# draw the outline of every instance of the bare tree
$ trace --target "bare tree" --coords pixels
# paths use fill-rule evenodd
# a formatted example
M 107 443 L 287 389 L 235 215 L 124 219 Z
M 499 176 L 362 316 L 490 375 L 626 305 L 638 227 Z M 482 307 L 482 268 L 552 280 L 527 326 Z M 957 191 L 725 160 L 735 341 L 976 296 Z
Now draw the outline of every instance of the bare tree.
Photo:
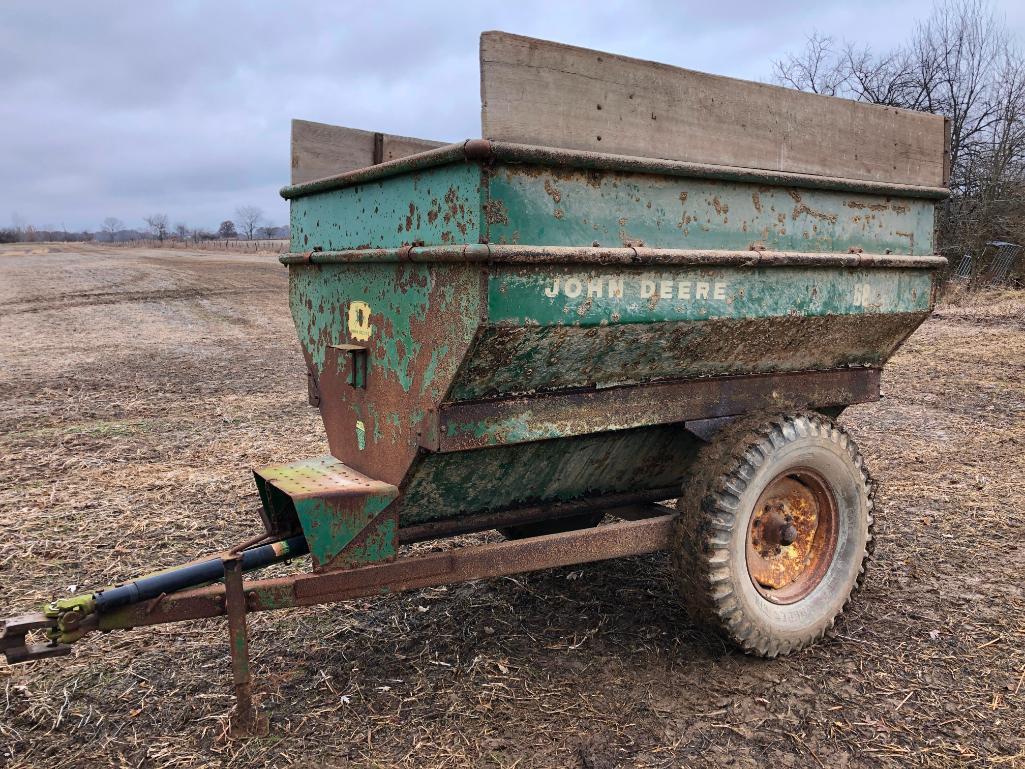
M 938 214 L 937 229 L 939 250 L 956 259 L 965 253 L 982 254 L 988 242 L 997 239 L 1025 238 L 1025 116 L 1025 61 L 1019 41 L 1010 36 L 1003 20 L 997 17 L 989 0 L 939 0 L 928 18 L 918 23 L 906 44 L 882 53 L 848 42 L 838 47 L 831 39 L 813 35 L 803 50 L 775 62 L 776 82 L 800 89 L 944 115 L 950 120 L 950 197 Z M 976 272 L 984 265 L 976 258 Z
M 225 240 L 239 237 L 234 223 L 230 220 L 225 220 L 219 225 L 217 236 Z
M 168 218 L 166 214 L 155 214 L 143 218 L 152 235 L 162 243 L 168 234 Z
M 115 217 L 106 217 L 103 221 L 101 230 L 108 236 L 109 241 L 114 240 L 118 232 L 124 229 L 124 223 L 119 219 Z
M 174 231 L 178 239 L 184 242 L 187 238 L 189 233 L 189 228 L 184 222 L 180 222 L 174 225 Z
M 263 212 L 259 207 L 253 206 L 240 206 L 236 211 L 236 221 L 239 231 L 244 234 L 247 240 L 252 240 L 256 229 L 263 218 Z
M 774 72 L 777 82 L 799 90 L 828 95 L 839 95 L 844 89 L 849 75 L 843 65 L 842 59 L 835 50 L 833 38 L 814 32 L 807 37 L 805 47 L 799 54 L 789 54 L 774 63 Z

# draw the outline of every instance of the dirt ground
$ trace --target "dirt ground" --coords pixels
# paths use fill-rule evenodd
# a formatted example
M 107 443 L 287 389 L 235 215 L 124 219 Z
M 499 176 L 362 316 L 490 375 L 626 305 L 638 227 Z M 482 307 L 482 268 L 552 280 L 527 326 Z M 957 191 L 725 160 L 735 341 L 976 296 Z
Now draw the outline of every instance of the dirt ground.
M 272 721 L 271 736 L 242 743 L 223 740 L 224 717 L 231 703 L 226 628 L 221 619 L 90 637 L 65 658 L 9 668 L 0 661 L 0 767 L 174 766 L 663 767 L 1025 766 L 1025 291 L 945 303 L 885 369 L 883 401 L 850 409 L 841 419 L 857 438 L 881 487 L 876 556 L 865 589 L 832 638 L 801 654 L 774 662 L 748 658 L 695 631 L 676 599 L 667 557 L 661 554 L 251 618 L 257 690 Z M 49 598 L 108 584 L 239 542 L 260 529 L 251 467 L 325 453 L 319 415 L 307 405 L 304 369 L 287 310 L 286 273 L 273 256 L 40 245 L 0 251 L 0 615 L 32 610 Z

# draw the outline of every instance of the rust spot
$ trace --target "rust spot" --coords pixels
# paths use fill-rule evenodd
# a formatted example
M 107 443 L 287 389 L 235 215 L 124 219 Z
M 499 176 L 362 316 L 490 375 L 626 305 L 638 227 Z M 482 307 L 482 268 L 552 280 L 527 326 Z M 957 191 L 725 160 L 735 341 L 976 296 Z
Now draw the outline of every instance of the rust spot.
M 747 539 L 747 566 L 758 591 L 775 603 L 790 603 L 805 596 L 820 582 L 832 559 L 836 541 L 838 524 L 837 506 L 832 494 L 816 473 L 809 471 L 779 475 L 771 482 L 755 504 L 755 512 L 749 525 Z
M 544 191 L 552 198 L 554 203 L 558 203 L 561 202 L 561 193 L 549 179 L 544 180 Z
M 788 193 L 796 203 L 792 213 L 792 219 L 796 220 L 800 215 L 805 214 L 809 216 L 835 224 L 837 220 L 837 215 L 814 210 L 802 201 L 801 195 L 796 190 L 790 189 Z M 807 237 L 807 232 L 804 236 Z
M 758 213 L 762 213 L 762 208 L 760 196 L 758 192 L 754 191 L 752 194 L 752 199 L 753 205 L 755 209 Z
M 492 199 L 487 201 L 483 207 L 485 220 L 489 224 L 509 224 L 508 215 L 503 201 L 499 199 Z
M 860 210 L 868 209 L 869 210 L 879 212 L 884 211 L 889 207 L 885 204 L 880 203 L 870 204 L 857 201 L 847 201 L 846 206 L 853 209 Z
M 450 187 L 444 197 L 447 210 L 444 216 L 444 221 L 447 225 L 459 213 L 458 196 L 457 190 L 453 187 Z

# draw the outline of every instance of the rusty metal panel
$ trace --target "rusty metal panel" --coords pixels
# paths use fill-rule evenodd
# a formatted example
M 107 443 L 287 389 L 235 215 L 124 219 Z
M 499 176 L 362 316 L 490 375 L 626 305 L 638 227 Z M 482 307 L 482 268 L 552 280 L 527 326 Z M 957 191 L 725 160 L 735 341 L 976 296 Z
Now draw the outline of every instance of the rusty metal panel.
M 324 250 L 385 248 L 416 244 L 436 245 L 468 242 L 477 243 L 483 233 L 481 213 L 481 174 L 478 165 L 460 163 L 429 168 L 415 174 L 387 177 L 366 184 L 312 194 L 294 199 L 290 205 L 291 248 L 293 252 Z
M 931 271 L 893 268 L 849 269 L 810 267 L 636 267 L 502 266 L 490 270 L 488 291 L 489 323 L 458 375 L 447 400 L 459 401 L 577 387 L 605 387 L 668 379 L 882 365 L 899 343 L 925 319 L 931 307 L 934 275 Z
M 478 265 L 371 264 L 291 266 L 290 271 L 290 299 L 293 318 L 309 369 L 314 373 L 320 397 L 320 408 L 332 454 L 363 473 L 399 485 L 418 451 L 420 433 L 430 411 L 440 403 L 473 341 L 484 310 L 482 273 Z M 365 348 L 365 387 L 353 386 L 353 358 L 346 345 Z
M 389 507 L 399 492 L 398 487 L 366 476 L 348 467 L 333 457 L 326 456 L 283 465 L 260 468 L 254 472 L 262 482 L 284 494 L 293 504 L 311 553 L 315 569 L 340 568 L 388 559 L 395 556 L 397 548 L 397 517 Z
M 504 244 L 586 245 L 685 248 L 747 249 L 754 244 L 781 251 L 845 252 L 852 248 L 881 253 L 920 255 L 932 253 L 934 202 L 929 200 L 693 178 L 503 164 L 494 169 L 487 182 L 491 215 L 486 217 L 489 242 Z
M 829 371 L 798 372 L 774 375 L 706 378 L 641 385 L 547 394 L 443 405 L 438 414 L 438 451 L 453 451 L 566 437 L 594 432 L 621 430 L 652 424 L 675 423 L 743 414 L 753 411 L 791 411 L 804 408 L 823 408 L 871 401 L 879 398 L 879 368 L 861 368 Z
M 548 503 L 494 512 L 469 515 L 445 520 L 433 520 L 400 528 L 398 537 L 401 544 L 407 544 L 495 529 L 513 525 L 572 517 L 598 512 L 608 513 L 627 520 L 634 520 L 655 515 L 664 515 L 667 508 L 654 503 L 677 498 L 681 489 L 675 486 L 638 492 L 626 492 L 563 502 Z
M 608 432 L 599 432 L 568 438 L 445 453 L 424 453 L 411 470 L 396 508 L 401 526 L 477 513 L 626 492 L 636 492 L 658 488 L 679 487 L 698 443 L 696 438 L 677 424 Z
M 866 315 L 785 316 L 759 319 L 731 319 L 651 324 L 641 323 L 589 326 L 488 327 L 455 381 L 448 400 L 453 402 L 561 389 L 621 386 L 650 381 L 805 370 L 823 370 L 851 366 L 881 366 L 904 339 L 928 316 L 926 312 Z

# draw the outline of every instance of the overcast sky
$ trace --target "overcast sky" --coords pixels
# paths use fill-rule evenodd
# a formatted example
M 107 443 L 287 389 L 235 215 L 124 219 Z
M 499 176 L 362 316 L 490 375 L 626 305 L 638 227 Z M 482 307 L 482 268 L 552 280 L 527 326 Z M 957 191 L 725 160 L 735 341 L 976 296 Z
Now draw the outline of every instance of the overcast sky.
M 287 223 L 287 206 L 276 193 L 289 177 L 289 121 L 291 117 L 440 140 L 458 140 L 479 135 L 478 35 L 484 29 L 499 29 L 735 77 L 769 80 L 773 59 L 800 46 L 812 30 L 886 48 L 906 38 L 916 19 L 929 15 L 931 0 L 882 0 L 791 2 L 680 0 L 673 2 L 510 2 L 506 3 L 270 2 L 187 1 L 141 2 L 0 0 L 0 228 L 16 215 L 40 228 L 98 229 L 104 217 L 115 216 L 141 230 L 143 215 L 163 211 L 175 222 L 214 228 L 240 205 L 259 205 L 273 225 Z M 1001 0 L 996 4 L 1020 38 L 1025 32 L 1025 2 Z

